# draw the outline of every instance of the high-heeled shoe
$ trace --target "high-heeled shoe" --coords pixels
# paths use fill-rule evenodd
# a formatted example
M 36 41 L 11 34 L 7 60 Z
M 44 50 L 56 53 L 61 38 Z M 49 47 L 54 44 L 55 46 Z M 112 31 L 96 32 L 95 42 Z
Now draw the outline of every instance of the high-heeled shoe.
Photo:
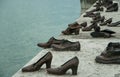
M 47 69 L 47 72 L 50 74 L 62 75 L 66 73 L 67 71 L 67 70 L 71 69 L 72 71 L 72 75 L 77 75 L 77 73 L 79 61 L 77 57 L 75 57 L 71 59 L 59 67 L 57 68 L 51 68 Z
M 45 65 L 46 63 L 46 68 L 51 68 L 52 55 L 51 52 L 49 52 L 47 53 L 35 63 L 32 64 L 23 68 L 22 67 L 22 72 L 31 72 L 38 71 L 44 63 Z
M 102 26 L 103 26 L 111 23 L 112 22 L 112 18 L 110 18 L 104 22 L 99 25 Z
M 51 46 L 51 44 L 58 44 L 63 40 L 54 39 L 56 38 L 52 37 L 47 41 L 49 42 L 43 43 L 38 43 L 37 46 L 44 48 L 50 48 Z
M 69 27 L 65 30 L 61 32 L 63 33 L 61 34 L 68 35 L 72 35 L 73 34 L 78 35 L 80 30 L 81 26 L 76 26 L 78 27 L 73 27 L 75 28 L 71 27 L 73 28 Z
M 86 27 L 83 28 L 82 31 L 90 31 L 95 27 L 97 26 L 97 23 L 92 23 L 90 26 Z
M 103 17 L 96 18 L 95 17 L 93 21 L 90 22 L 93 23 L 97 23 L 99 22 L 103 23 L 105 19 L 105 16 L 101 16 Z M 95 21 L 95 19 L 96 19 L 96 20 Z

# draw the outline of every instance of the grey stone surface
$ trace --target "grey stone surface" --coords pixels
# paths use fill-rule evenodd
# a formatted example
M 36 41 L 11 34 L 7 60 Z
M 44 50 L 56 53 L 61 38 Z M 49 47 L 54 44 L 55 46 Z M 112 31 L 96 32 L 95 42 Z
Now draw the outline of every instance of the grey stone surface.
M 37 55 L 29 62 L 24 66 L 26 66 L 35 62 L 39 59 L 45 54 L 49 51 L 52 52 L 53 56 L 52 65 L 52 67 L 57 67 L 59 66 L 73 57 L 76 56 L 79 58 L 79 62 L 78 75 L 74 76 L 75 77 L 114 77 L 115 74 L 119 74 L 120 70 L 120 69 L 119 65 L 109 64 L 111 65 L 103 64 L 99 64 L 94 61 L 95 57 L 98 55 L 104 50 L 108 43 L 112 41 L 115 42 L 119 41 L 119 39 L 114 39 L 114 41 L 111 39 L 100 39 L 102 40 L 96 39 L 97 40 L 92 39 L 88 39 L 82 40 L 84 39 L 80 39 L 76 41 L 78 41 L 81 43 L 81 51 L 54 51 L 51 49 L 47 49 L 43 50 Z M 40 70 L 36 72 L 24 73 L 21 72 L 21 68 L 13 77 L 57 77 L 57 75 L 55 75 L 47 74 L 45 67 L 44 65 Z M 61 77 L 69 77 L 73 76 L 71 74 L 71 70 L 69 70 L 66 75 L 62 75 Z M 75 39 L 68 39 L 71 41 L 75 41 L 77 40 Z
M 81 50 L 79 51 L 55 51 L 51 49 L 45 49 L 39 52 L 32 60 L 28 62 L 25 66 L 29 65 L 37 61 L 38 60 L 45 54 L 49 51 L 52 52 L 53 56 L 52 65 L 53 68 L 61 65 L 67 61 L 75 56 L 77 56 L 79 59 L 78 75 L 72 77 L 74 77 L 115 77 L 115 75 L 119 75 L 120 73 L 120 65 L 114 64 L 108 64 L 110 65 L 104 64 L 100 64 L 95 62 L 94 60 L 97 55 L 100 55 L 101 52 L 104 51 L 105 48 L 109 42 L 120 42 L 119 37 L 120 39 L 120 27 L 113 27 L 115 28 L 105 26 L 101 28 L 104 29 L 106 29 L 107 28 L 117 32 L 114 36 L 116 36 L 108 39 L 106 38 L 93 38 L 90 36 L 90 32 L 83 32 L 81 31 L 79 35 L 72 35 L 68 36 L 60 35 L 59 38 L 62 39 L 67 39 L 71 41 L 79 41 L 81 45 Z M 13 77 L 58 77 L 58 75 L 55 75 L 47 74 L 45 67 L 46 66 L 42 66 L 42 67 L 39 71 L 26 73 L 21 72 L 21 69 L 12 76 Z M 101 12 L 103 16 L 104 14 L 106 18 L 114 17 L 113 18 L 113 22 L 120 20 L 120 9 L 119 12 L 105 13 L 107 12 Z M 83 23 L 81 22 L 87 21 L 88 23 L 89 26 L 90 24 L 89 22 L 92 20 L 89 18 L 85 18 L 81 17 L 83 16 L 82 14 L 80 18 L 76 20 L 79 23 Z M 68 70 L 67 74 L 65 75 L 59 76 L 62 77 L 71 77 L 73 76 L 71 74 L 71 70 Z M 92 6 L 91 8 L 87 10 L 89 10 L 93 8 Z

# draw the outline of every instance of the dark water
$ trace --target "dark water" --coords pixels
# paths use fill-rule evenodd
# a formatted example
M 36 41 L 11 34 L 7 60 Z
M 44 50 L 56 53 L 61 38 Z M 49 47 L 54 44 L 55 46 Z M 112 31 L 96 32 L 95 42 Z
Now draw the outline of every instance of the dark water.
M 80 15 L 80 1 L 78 0 L 0 0 L 0 77 L 10 77 L 24 65 L 30 60 L 39 52 L 41 51 L 41 48 L 40 48 L 35 45 L 39 42 L 43 42 L 47 41 L 51 36 L 59 37 L 58 36 L 62 30 L 64 30 L 67 26 L 68 23 L 74 22 Z

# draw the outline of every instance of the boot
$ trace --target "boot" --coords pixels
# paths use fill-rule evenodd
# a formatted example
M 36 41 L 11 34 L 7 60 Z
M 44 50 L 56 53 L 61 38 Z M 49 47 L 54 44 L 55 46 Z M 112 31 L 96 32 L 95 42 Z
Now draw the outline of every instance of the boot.
M 38 71 L 44 63 L 45 65 L 46 63 L 46 68 L 51 68 L 52 55 L 51 52 L 49 52 L 46 54 L 35 63 L 32 64 L 23 68 L 22 67 L 22 72 L 31 72 Z
M 118 27 L 118 26 L 120 23 L 120 21 L 117 21 L 117 22 L 109 24 L 107 25 L 110 27 Z
M 114 3 L 113 6 L 108 7 L 106 11 L 107 12 L 113 12 L 116 11 L 114 12 L 118 11 L 118 3 Z
M 56 44 L 52 44 L 52 46 L 50 46 L 54 49 L 52 50 L 59 51 L 80 51 L 80 43 L 78 42 L 72 42 L 67 40 L 63 40 L 65 41 L 62 41 L 62 43 L 58 45 Z
M 102 26 L 103 26 L 111 23 L 112 22 L 112 18 L 110 18 L 104 22 L 99 25 Z
M 43 43 L 38 43 L 37 46 L 39 47 L 46 48 L 50 48 L 52 44 L 58 44 L 63 40 L 58 40 L 53 37 L 52 37 L 47 41 L 49 42 Z
M 93 24 L 89 26 L 82 29 L 82 31 L 90 31 L 95 27 L 97 26 L 97 23 L 91 23 Z
M 120 45 L 119 47 L 109 46 L 108 46 L 104 52 L 105 53 L 103 53 L 99 56 L 97 56 L 95 60 L 97 63 L 110 64 L 120 64 Z
M 49 74 L 62 75 L 64 75 L 70 68 L 72 71 L 72 75 L 77 75 L 78 66 L 79 62 L 79 59 L 76 57 L 75 57 L 71 59 L 59 67 L 57 68 L 51 68 L 47 69 L 47 71 Z
M 107 46 L 105 50 L 101 53 L 102 56 L 106 56 L 106 53 L 112 49 L 110 48 L 120 48 L 120 42 L 110 42 Z

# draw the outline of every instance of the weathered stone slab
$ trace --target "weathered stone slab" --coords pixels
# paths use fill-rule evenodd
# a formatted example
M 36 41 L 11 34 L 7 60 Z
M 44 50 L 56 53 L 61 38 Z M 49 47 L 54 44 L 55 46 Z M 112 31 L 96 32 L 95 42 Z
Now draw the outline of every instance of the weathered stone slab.
M 81 43 L 81 51 L 54 51 L 51 49 L 42 50 L 42 51 L 29 62 L 24 66 L 26 66 L 35 62 L 39 59 L 45 54 L 49 51 L 52 52 L 53 56 L 52 65 L 53 68 L 59 66 L 73 57 L 76 56 L 79 58 L 79 62 L 78 75 L 74 76 L 75 77 L 114 77 L 115 74 L 119 74 L 120 70 L 120 69 L 119 65 L 113 64 L 108 65 L 106 64 L 99 64 L 94 61 L 95 57 L 101 53 L 105 48 L 109 42 L 116 42 L 120 41 L 119 39 L 115 39 L 114 41 L 112 39 L 106 40 L 108 39 L 100 39 L 102 40 L 96 39 L 97 40 L 91 39 L 92 40 L 87 39 L 83 40 L 85 39 L 81 39 L 76 41 L 78 41 Z M 24 73 L 20 72 L 22 71 L 20 70 L 14 75 L 12 76 L 15 77 L 57 77 L 57 75 L 55 75 L 47 74 L 45 67 L 44 65 L 41 70 L 36 72 Z M 71 72 L 71 70 L 69 70 L 66 75 L 59 76 L 62 77 L 72 77 Z M 77 40 L 75 39 L 68 39 L 71 41 L 75 41 Z

